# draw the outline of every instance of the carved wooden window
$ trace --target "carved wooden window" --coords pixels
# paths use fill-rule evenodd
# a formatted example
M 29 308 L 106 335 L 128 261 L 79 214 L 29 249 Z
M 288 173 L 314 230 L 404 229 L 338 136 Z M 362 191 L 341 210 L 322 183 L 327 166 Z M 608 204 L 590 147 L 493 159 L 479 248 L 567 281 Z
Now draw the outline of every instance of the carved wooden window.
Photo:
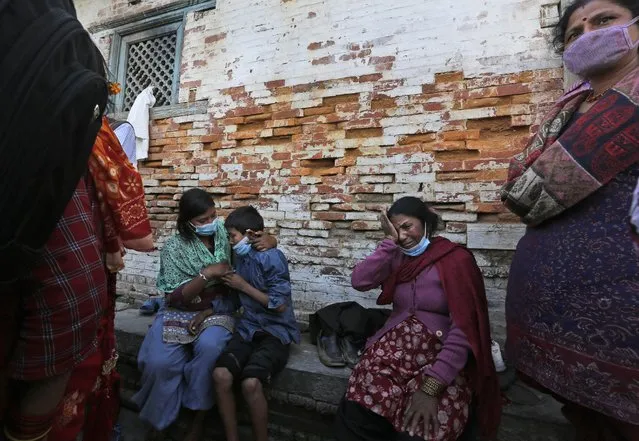
M 130 110 L 138 94 L 151 85 L 156 87 L 155 94 L 157 101 L 156 106 L 171 105 L 174 92 L 175 73 L 178 68 L 175 64 L 176 59 L 177 31 L 168 34 L 133 43 L 128 46 L 126 61 L 127 66 L 124 87 L 124 110 Z
M 129 111 L 139 93 L 150 86 L 155 86 L 154 93 L 157 101 L 155 107 L 168 106 L 177 102 L 180 69 L 179 67 L 182 42 L 182 35 L 183 23 L 179 22 L 146 30 L 121 37 L 116 60 L 117 70 L 116 76 L 122 87 L 123 92 L 116 96 L 115 106 L 118 111 Z

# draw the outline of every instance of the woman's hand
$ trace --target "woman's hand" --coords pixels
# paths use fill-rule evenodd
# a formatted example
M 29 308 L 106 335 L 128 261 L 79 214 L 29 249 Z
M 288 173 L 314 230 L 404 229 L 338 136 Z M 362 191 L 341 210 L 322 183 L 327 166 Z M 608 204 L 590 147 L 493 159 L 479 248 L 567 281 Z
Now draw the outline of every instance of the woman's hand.
M 246 230 L 247 236 L 252 247 L 258 251 L 265 251 L 269 249 L 276 248 L 278 243 L 276 238 L 262 231 L 255 232 L 251 230 Z
M 230 266 L 226 263 L 219 263 L 217 264 L 213 264 L 209 265 L 202 270 L 202 273 L 207 279 L 220 278 L 226 274 L 230 270 Z
M 228 272 L 222 277 L 222 281 L 229 287 L 237 291 L 245 292 L 247 283 L 239 274 L 232 272 Z
M 436 397 L 428 395 L 420 390 L 417 390 L 411 398 L 410 404 L 405 414 L 403 429 L 413 437 L 416 432 L 419 423 L 423 420 L 424 430 L 424 439 L 428 439 L 429 431 L 429 427 L 432 423 L 434 437 L 437 438 L 437 434 L 439 430 L 439 422 L 437 418 L 439 399 Z
M 382 210 L 380 214 L 380 220 L 382 227 L 384 233 L 386 238 L 391 240 L 396 243 L 397 243 L 399 239 L 397 231 L 393 225 L 390 221 L 387 215 L 385 210 Z
M 188 326 L 188 330 L 192 335 L 196 335 L 198 330 L 206 318 L 207 318 L 213 314 L 213 309 L 209 307 L 209 309 L 202 311 L 195 316 L 190 322 Z

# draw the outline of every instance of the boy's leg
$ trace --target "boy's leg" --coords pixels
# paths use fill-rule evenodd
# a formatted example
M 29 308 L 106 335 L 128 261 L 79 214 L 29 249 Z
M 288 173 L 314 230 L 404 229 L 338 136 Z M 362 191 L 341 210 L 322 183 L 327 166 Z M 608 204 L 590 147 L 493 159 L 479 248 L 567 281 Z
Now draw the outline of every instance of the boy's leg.
M 233 385 L 235 378 L 241 378 L 242 369 L 248 360 L 251 354 L 253 346 L 250 342 L 245 342 L 239 334 L 235 333 L 229 342 L 226 349 L 218 359 L 213 374 L 214 383 L 217 400 L 217 404 L 224 426 L 227 441 L 239 441 L 236 412 L 236 405 L 234 396 Z
M 255 441 L 268 441 L 268 406 L 261 381 L 256 378 L 247 378 L 242 381 L 242 392 L 249 408 L 253 431 Z
M 289 352 L 289 345 L 282 344 L 279 339 L 271 336 L 262 336 L 255 343 L 255 350 L 251 355 L 242 373 L 242 392 L 249 408 L 255 441 L 268 441 L 268 407 L 263 387 L 268 384 L 273 376 L 284 369 L 288 360 Z

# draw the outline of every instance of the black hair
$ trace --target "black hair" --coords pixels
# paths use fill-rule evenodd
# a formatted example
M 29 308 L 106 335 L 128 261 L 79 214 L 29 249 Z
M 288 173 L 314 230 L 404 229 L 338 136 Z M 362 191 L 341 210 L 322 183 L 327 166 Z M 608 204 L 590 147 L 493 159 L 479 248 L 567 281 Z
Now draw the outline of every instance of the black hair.
M 553 45 L 558 54 L 562 54 L 565 49 L 565 39 L 569 21 L 573 14 L 579 9 L 594 1 L 592 0 L 576 0 L 563 11 L 558 23 L 555 26 L 553 32 Z M 630 11 L 633 17 L 633 18 L 639 16 L 639 1 L 635 0 L 607 0 Z
M 179 202 L 179 212 L 177 222 L 177 230 L 182 236 L 188 239 L 195 239 L 196 235 L 194 230 L 190 223 L 192 219 L 201 215 L 215 205 L 213 198 L 210 194 L 203 190 L 198 188 L 194 188 L 185 192 Z
M 224 223 L 224 224 L 227 229 L 234 228 L 242 234 L 245 234 L 248 229 L 256 232 L 264 230 L 264 221 L 258 210 L 251 206 L 245 206 L 236 209 L 229 214 Z
M 436 229 L 439 221 L 439 216 L 431 209 L 427 203 L 416 197 L 407 196 L 399 199 L 391 206 L 387 213 L 389 219 L 393 216 L 398 215 L 402 215 L 414 217 L 421 221 L 427 236 L 431 237 Z

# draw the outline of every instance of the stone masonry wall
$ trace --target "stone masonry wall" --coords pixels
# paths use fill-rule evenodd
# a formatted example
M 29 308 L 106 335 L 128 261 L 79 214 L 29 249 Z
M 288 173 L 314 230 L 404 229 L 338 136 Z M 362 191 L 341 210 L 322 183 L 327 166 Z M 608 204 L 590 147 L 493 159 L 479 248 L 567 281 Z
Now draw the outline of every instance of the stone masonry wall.
M 216 9 L 187 15 L 180 82 L 180 103 L 206 101 L 206 113 L 153 120 L 150 157 L 140 165 L 158 244 L 174 231 L 177 204 L 182 191 L 198 186 L 209 190 L 219 202 L 220 214 L 247 203 L 258 207 L 289 258 L 297 310 L 302 317 L 328 303 L 353 299 L 372 306 L 377 293 L 359 293 L 350 288 L 350 271 L 353 265 L 373 250 L 381 235 L 377 212 L 403 195 L 417 195 L 432 203 L 442 217 L 441 234 L 472 248 L 486 277 L 495 335 L 502 338 L 504 288 L 513 248 L 524 230 L 515 217 L 504 211 L 498 193 L 506 175 L 509 158 L 521 150 L 539 117 L 563 90 L 563 73 L 556 58 L 551 56 L 539 18 L 543 1 L 412 0 L 349 2 L 339 0 L 219 0 Z M 159 256 L 130 253 L 118 288 L 127 295 L 152 294 Z M 77 8 L 87 25 L 171 2 L 164 0 L 144 2 L 127 9 L 124 1 L 77 0 Z M 94 35 L 108 55 L 111 30 Z

